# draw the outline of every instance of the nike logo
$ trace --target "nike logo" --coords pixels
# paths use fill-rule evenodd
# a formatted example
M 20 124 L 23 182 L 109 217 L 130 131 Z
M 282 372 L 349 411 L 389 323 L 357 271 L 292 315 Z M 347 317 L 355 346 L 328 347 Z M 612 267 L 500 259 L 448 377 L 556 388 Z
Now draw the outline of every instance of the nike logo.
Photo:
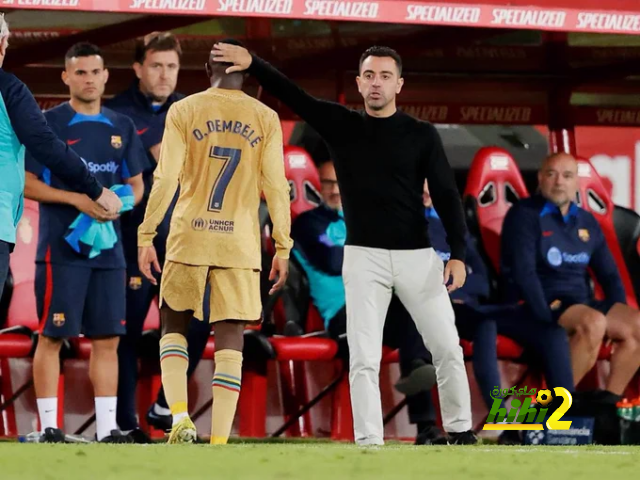
M 553 231 L 543 231 L 543 236 L 545 237 L 549 237 L 553 235 Z
M 137 135 L 142 135 L 147 131 L 149 130 L 149 127 L 145 128 L 144 128 L 140 130 L 137 130 Z
M 55 409 L 50 409 L 52 410 L 45 410 L 45 413 L 50 413 L 55 411 Z
M 79 143 L 81 140 L 82 139 L 78 139 L 74 140 L 67 140 L 67 145 L 71 146 L 72 145 Z

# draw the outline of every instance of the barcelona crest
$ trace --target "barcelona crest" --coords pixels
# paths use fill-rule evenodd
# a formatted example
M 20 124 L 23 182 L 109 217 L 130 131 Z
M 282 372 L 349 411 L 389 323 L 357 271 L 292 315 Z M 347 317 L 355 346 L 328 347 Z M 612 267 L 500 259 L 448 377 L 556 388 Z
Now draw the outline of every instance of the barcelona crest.
M 65 321 L 65 317 L 64 313 L 54 313 L 53 316 L 53 323 L 56 327 L 60 327 L 64 325 Z
M 129 288 L 133 290 L 139 290 L 142 286 L 142 278 L 140 277 L 130 277 L 129 284 Z
M 586 229 L 579 229 L 578 231 L 578 235 L 581 240 L 586 243 L 587 242 L 589 241 L 590 237 L 589 231 Z

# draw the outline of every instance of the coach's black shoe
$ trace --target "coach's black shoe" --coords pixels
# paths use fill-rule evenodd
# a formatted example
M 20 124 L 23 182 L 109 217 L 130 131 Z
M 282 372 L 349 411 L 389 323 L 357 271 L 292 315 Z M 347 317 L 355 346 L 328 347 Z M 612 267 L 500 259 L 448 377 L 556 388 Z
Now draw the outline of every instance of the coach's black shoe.
M 434 426 L 429 426 L 420 431 L 415 440 L 415 445 L 430 445 L 447 444 L 446 437 L 442 431 L 438 427 Z
M 479 439 L 474 432 L 470 430 L 465 432 L 455 433 L 449 433 L 445 436 L 443 436 L 431 442 L 431 444 L 436 445 L 474 445 L 479 443 Z
M 50 428 L 46 428 L 40 439 L 40 443 L 66 443 L 65 436 L 61 429 L 57 428 L 52 428 L 48 427 Z
M 127 434 L 125 434 L 119 430 L 111 430 L 111 434 L 103 438 L 99 443 L 125 444 L 135 443 L 134 442 L 131 436 Z
M 146 420 L 148 424 L 154 428 L 162 431 L 167 432 L 171 431 L 172 427 L 172 415 L 161 415 L 157 414 L 154 410 L 154 403 L 148 411 L 146 416 Z
M 472 430 L 464 432 L 458 433 L 448 433 L 448 444 L 453 445 L 474 445 L 480 443 L 478 437 Z
M 136 428 L 127 433 L 127 434 L 131 439 L 133 443 L 140 444 L 150 444 L 154 442 L 151 439 L 148 434 L 139 428 Z

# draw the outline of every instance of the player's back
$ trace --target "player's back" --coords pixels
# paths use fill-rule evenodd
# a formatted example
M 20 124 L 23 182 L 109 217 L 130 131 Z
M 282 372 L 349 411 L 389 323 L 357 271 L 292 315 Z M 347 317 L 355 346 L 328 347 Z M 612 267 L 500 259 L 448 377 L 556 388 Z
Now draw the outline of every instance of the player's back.
M 174 121 L 185 141 L 185 160 L 180 177 L 180 196 L 172 218 L 167 255 L 170 260 L 185 263 L 240 268 L 260 268 L 260 249 L 258 211 L 262 186 L 262 165 L 265 154 L 265 147 L 270 136 L 281 134 L 277 114 L 263 104 L 238 90 L 212 88 L 180 101 L 173 105 L 168 121 Z

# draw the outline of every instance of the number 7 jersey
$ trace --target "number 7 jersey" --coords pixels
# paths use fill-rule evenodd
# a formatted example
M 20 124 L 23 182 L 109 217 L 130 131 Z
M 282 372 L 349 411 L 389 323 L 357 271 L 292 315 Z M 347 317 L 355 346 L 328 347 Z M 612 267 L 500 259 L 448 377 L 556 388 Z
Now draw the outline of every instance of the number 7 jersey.
M 293 242 L 290 237 L 290 208 L 289 185 L 285 176 L 281 125 L 277 114 L 263 104 L 239 90 L 211 88 L 172 104 L 168 112 L 159 161 L 154 173 L 154 181 L 143 222 L 138 229 L 138 247 L 151 246 L 158 226 L 162 220 L 179 186 L 180 194 L 172 216 L 167 244 L 167 260 L 183 264 L 232 268 L 261 269 L 261 246 L 258 213 L 261 191 L 265 196 L 272 221 L 277 256 L 288 259 Z

